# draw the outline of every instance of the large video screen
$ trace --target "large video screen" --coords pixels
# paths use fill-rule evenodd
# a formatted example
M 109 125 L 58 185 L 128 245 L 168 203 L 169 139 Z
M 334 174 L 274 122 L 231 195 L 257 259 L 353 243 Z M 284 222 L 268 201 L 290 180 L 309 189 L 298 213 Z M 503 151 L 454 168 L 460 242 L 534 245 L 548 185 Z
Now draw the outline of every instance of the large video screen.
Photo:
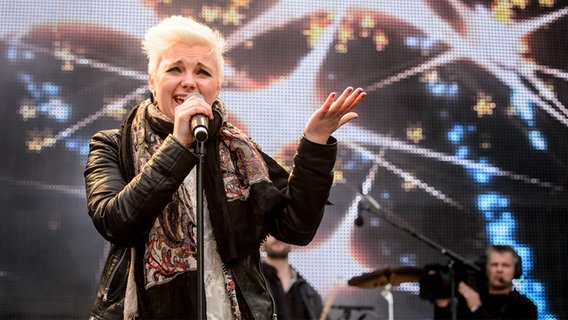
M 405 273 L 406 268 L 418 269 L 478 258 L 489 244 L 512 244 L 522 257 L 523 277 L 514 281 L 516 288 L 536 302 L 541 320 L 568 318 L 568 235 L 568 0 L 447 0 L 287 1 L 265 0 L 231 1 L 131 0 L 123 1 L 27 0 L 0 2 L 0 98 L 2 164 L 0 168 L 0 319 L 87 319 L 94 299 L 108 245 L 95 229 L 87 213 L 83 174 L 91 136 L 99 130 L 118 128 L 129 109 L 148 97 L 147 63 L 139 45 L 145 31 L 170 14 L 191 16 L 220 30 L 227 38 L 226 79 L 220 95 L 228 107 L 230 118 L 282 164 L 289 165 L 307 119 L 329 93 L 351 86 L 364 88 L 369 95 L 356 109 L 360 117 L 334 133 L 340 146 L 329 205 L 314 241 L 306 247 L 295 247 L 290 258 L 292 265 L 320 292 L 330 319 L 402 319 L 432 319 L 433 305 L 422 297 L 419 279 Z M 405 280 L 392 285 L 353 285 L 353 280 L 380 270 L 398 271 Z

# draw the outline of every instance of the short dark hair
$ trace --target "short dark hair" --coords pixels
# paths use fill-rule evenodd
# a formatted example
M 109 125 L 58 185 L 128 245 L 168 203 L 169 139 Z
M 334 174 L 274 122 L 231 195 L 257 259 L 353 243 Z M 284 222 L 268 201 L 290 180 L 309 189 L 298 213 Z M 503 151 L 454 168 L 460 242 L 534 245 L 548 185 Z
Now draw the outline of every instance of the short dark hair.
M 517 279 L 521 277 L 522 275 L 522 261 L 520 256 L 517 252 L 512 246 L 508 245 L 491 245 L 487 248 L 485 257 L 486 257 L 485 263 L 487 263 L 488 259 L 490 253 L 494 252 L 503 254 L 504 253 L 510 253 L 513 255 L 515 266 L 515 271 L 514 278 Z
M 512 246 L 508 245 L 492 245 L 487 248 L 486 255 L 489 256 L 489 254 L 493 252 L 502 253 L 506 253 L 508 252 L 512 254 L 515 259 L 516 264 L 519 260 L 519 256 L 515 249 Z

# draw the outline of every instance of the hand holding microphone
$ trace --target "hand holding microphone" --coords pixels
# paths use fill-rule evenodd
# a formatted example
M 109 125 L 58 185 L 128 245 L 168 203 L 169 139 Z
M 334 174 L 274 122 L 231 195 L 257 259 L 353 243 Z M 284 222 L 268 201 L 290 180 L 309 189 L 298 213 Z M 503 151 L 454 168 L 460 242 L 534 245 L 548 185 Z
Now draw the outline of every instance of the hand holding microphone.
M 208 117 L 202 114 L 196 114 L 191 118 L 190 123 L 190 128 L 195 138 L 199 142 L 205 142 L 208 138 L 208 127 L 209 121 Z M 190 97 L 194 97 L 199 98 L 205 101 L 204 96 L 198 93 L 192 93 L 185 97 L 184 101 L 187 101 Z

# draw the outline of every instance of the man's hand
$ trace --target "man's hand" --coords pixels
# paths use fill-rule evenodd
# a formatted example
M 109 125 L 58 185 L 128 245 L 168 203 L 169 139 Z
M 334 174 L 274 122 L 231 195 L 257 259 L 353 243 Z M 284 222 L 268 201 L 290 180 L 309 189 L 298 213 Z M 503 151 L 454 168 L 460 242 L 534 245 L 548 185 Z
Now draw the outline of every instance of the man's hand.
M 469 309 L 474 311 L 481 306 L 481 301 L 479 293 L 469 286 L 462 281 L 462 282 L 459 283 L 458 287 L 458 291 L 465 299 Z

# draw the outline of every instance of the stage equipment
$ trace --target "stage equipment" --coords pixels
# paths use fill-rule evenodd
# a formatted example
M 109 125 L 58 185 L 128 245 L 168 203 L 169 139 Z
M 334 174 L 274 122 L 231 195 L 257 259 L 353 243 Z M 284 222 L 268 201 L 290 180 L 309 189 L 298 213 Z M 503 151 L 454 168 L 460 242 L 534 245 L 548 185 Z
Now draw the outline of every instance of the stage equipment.
M 401 266 L 392 268 L 388 267 L 382 269 L 378 269 L 372 272 L 364 273 L 360 276 L 356 276 L 348 280 L 348 285 L 363 288 L 385 287 L 389 283 L 393 286 L 397 286 L 404 282 L 419 282 L 425 274 L 425 270 L 422 268 L 410 266 Z
M 362 203 L 361 208 L 363 208 L 374 214 L 379 218 L 387 222 L 393 226 L 407 233 L 431 247 L 438 250 L 442 254 L 448 257 L 447 270 L 448 270 L 450 286 L 450 294 L 451 300 L 455 300 L 456 284 L 456 273 L 455 266 L 458 265 L 478 273 L 482 270 L 480 267 L 474 263 L 462 257 L 450 250 L 442 246 L 430 239 L 414 230 L 400 219 L 389 209 L 381 206 L 374 198 L 367 194 L 358 193 L 360 194 Z M 385 290 L 389 290 L 392 285 L 391 283 L 387 283 L 382 293 L 389 303 L 389 319 L 392 320 L 392 297 L 390 302 L 388 299 L 390 292 L 385 292 Z M 454 304 L 452 304 L 452 319 L 456 320 L 457 311 Z
M 421 280 L 425 273 L 424 269 L 411 266 L 402 266 L 393 268 L 388 267 L 380 269 L 354 277 L 348 280 L 348 285 L 363 288 L 383 288 L 381 294 L 388 304 L 388 312 L 389 316 L 388 319 L 394 319 L 393 295 L 391 290 L 393 286 L 397 286 L 404 282 L 417 282 Z

